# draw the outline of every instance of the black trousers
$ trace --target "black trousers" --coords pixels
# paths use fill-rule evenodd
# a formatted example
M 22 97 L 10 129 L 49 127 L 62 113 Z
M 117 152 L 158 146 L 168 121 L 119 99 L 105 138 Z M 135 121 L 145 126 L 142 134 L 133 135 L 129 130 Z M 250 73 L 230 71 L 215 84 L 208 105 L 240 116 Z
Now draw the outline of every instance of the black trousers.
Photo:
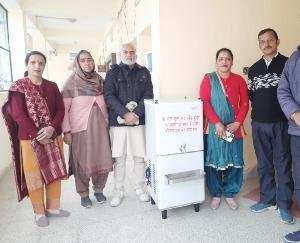
M 252 129 L 253 143 L 257 159 L 258 172 L 260 187 L 260 203 L 276 205 L 276 202 L 279 208 L 290 209 L 292 202 L 292 197 L 294 188 L 294 184 L 292 176 L 292 163 L 290 149 L 290 137 L 288 134 L 288 122 L 265 123 L 252 121 Z
M 296 201 L 298 209 L 300 209 L 300 136 L 291 135 L 291 148 L 292 158 L 294 166 L 294 170 L 295 186 L 295 193 Z

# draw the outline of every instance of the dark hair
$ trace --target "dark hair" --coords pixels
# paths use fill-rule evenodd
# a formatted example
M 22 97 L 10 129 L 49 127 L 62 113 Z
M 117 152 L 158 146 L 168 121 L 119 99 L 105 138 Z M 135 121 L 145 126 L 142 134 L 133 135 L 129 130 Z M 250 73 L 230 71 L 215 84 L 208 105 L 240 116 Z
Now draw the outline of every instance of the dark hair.
M 28 75 L 28 71 L 25 71 L 24 73 L 24 77 L 27 77 Z
M 278 36 L 277 32 L 273 29 L 269 28 L 268 28 L 261 30 L 258 34 L 258 40 L 259 38 L 259 37 L 267 32 L 272 32 L 276 40 L 278 40 Z
M 45 64 L 47 60 L 45 55 L 42 53 L 38 51 L 32 51 L 28 53 L 27 54 L 25 58 L 25 65 L 27 65 L 31 56 L 34 55 L 38 55 L 42 56 L 45 62 Z
M 216 53 L 216 62 L 218 58 L 218 57 L 221 52 L 227 52 L 231 57 L 233 61 L 233 54 L 231 50 L 227 48 L 223 48 L 219 49 Z

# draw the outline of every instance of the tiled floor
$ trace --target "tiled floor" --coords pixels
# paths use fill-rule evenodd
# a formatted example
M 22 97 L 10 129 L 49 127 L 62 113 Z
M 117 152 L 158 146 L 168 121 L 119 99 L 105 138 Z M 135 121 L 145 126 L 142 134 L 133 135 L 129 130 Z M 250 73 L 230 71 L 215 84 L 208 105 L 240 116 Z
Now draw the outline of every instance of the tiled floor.
M 62 207 L 72 213 L 69 218 L 51 219 L 48 228 L 39 228 L 35 226 L 30 202 L 27 198 L 18 204 L 16 197 L 16 193 L 11 170 L 0 181 L 0 242 L 20 242 L 24 243 L 47 242 L 81 242 L 122 243 L 161 243 L 190 243 L 212 243 L 216 242 L 229 243 L 272 243 L 283 242 L 281 238 L 283 234 L 300 228 L 299 222 L 292 226 L 281 223 L 276 210 L 258 214 L 251 213 L 248 208 L 254 202 L 241 196 L 258 186 L 256 181 L 246 181 L 238 199 L 241 207 L 236 211 L 231 211 L 223 200 L 220 209 L 214 211 L 209 208 L 208 199 L 201 205 L 200 212 L 196 213 L 191 206 L 168 210 L 168 216 L 167 220 L 162 220 L 160 212 L 155 205 L 148 203 L 142 203 L 138 201 L 132 189 L 132 183 L 128 175 L 126 182 L 126 198 L 120 207 L 113 208 L 107 203 L 101 205 L 96 203 L 91 192 L 91 197 L 94 203 L 92 209 L 85 209 L 80 206 L 80 198 L 75 192 L 73 177 L 63 182 L 62 195 Z M 110 175 L 105 192 L 109 199 L 112 193 L 112 175 Z M 131 173 L 129 167 L 127 175 Z

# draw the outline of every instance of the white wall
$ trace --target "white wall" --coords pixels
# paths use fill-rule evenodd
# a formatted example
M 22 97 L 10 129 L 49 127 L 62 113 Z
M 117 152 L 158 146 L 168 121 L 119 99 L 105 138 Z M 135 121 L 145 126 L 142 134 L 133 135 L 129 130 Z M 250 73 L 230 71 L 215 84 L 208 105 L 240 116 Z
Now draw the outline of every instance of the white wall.
M 56 82 L 59 87 L 60 88 L 61 88 L 66 80 L 70 75 L 72 72 L 73 60 L 70 59 L 69 56 L 70 53 L 77 53 L 81 50 L 84 49 L 90 52 L 94 58 L 97 65 L 97 62 L 98 52 L 97 47 L 73 45 L 75 46 L 59 46 L 56 48 L 57 52 L 57 55 L 52 55 L 48 57 L 48 78 L 52 81 Z
M 268 27 L 273 28 L 277 31 L 281 42 L 279 49 L 283 54 L 289 56 L 299 43 L 300 29 L 300 21 L 299 17 L 300 7 L 300 1 L 296 0 L 283 1 L 279 0 L 262 0 L 242 1 L 238 0 L 224 1 L 220 0 L 206 1 L 190 0 L 188 4 L 183 0 L 177 0 L 175 5 L 175 2 L 171 0 L 160 1 L 160 65 L 160 77 L 159 81 L 160 93 L 162 97 L 172 97 L 176 98 L 185 96 L 194 98 L 198 97 L 198 91 L 200 83 L 205 73 L 213 71 L 215 63 L 215 54 L 217 50 L 223 47 L 228 47 L 233 51 L 234 57 L 234 61 L 233 72 L 242 75 L 242 67 L 251 65 L 263 55 L 258 48 L 257 35 L 260 30 Z M 245 123 L 248 135 L 244 141 L 244 156 L 246 164 L 245 170 L 247 174 L 255 171 L 256 159 L 253 149 L 250 122 L 249 116 Z
M 18 78 L 23 76 L 25 69 L 24 65 L 25 53 L 26 55 L 25 48 L 25 18 L 23 12 L 20 10 L 13 10 L 15 11 L 10 11 L 8 15 L 9 23 L 9 32 L 11 53 L 12 67 L 13 78 L 14 80 Z
M 139 53 L 137 61 L 139 64 L 145 66 L 146 64 L 145 54 L 150 52 L 152 51 L 152 47 L 151 30 L 151 25 L 149 25 L 143 32 L 138 35 L 137 40 L 137 47 L 138 45 L 137 52 Z
M 281 40 L 280 50 L 283 54 L 290 55 L 299 43 L 300 29 L 300 21 L 299 17 L 300 7 L 300 1 L 296 0 L 289 0 L 288 2 L 280 0 L 262 0 L 242 1 L 238 0 L 224 1 L 220 0 L 206 1 L 190 0 L 188 4 L 183 0 L 165 0 L 160 1 L 161 45 L 161 62 L 160 83 L 161 95 L 167 97 L 197 97 L 198 95 L 196 91 L 204 74 L 213 70 L 215 63 L 215 54 L 218 49 L 225 47 L 232 49 L 234 56 L 234 62 L 233 71 L 241 74 L 243 66 L 248 66 L 252 64 L 262 55 L 258 49 L 257 36 L 258 32 L 262 29 L 268 27 L 274 28 L 278 33 Z

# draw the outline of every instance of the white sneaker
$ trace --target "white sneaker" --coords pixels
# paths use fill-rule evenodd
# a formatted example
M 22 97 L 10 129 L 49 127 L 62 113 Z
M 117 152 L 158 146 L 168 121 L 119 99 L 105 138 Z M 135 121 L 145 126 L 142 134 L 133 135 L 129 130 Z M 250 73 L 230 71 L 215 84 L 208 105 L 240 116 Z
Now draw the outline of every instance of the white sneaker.
M 140 189 L 137 189 L 135 190 L 136 194 L 138 197 L 140 201 L 144 202 L 148 202 L 150 199 L 149 195 L 143 191 L 143 190 L 139 188 Z
M 117 194 L 116 192 L 112 199 L 110 203 L 111 207 L 116 207 L 120 205 L 124 196 L 124 193 L 122 192 L 118 192 Z

